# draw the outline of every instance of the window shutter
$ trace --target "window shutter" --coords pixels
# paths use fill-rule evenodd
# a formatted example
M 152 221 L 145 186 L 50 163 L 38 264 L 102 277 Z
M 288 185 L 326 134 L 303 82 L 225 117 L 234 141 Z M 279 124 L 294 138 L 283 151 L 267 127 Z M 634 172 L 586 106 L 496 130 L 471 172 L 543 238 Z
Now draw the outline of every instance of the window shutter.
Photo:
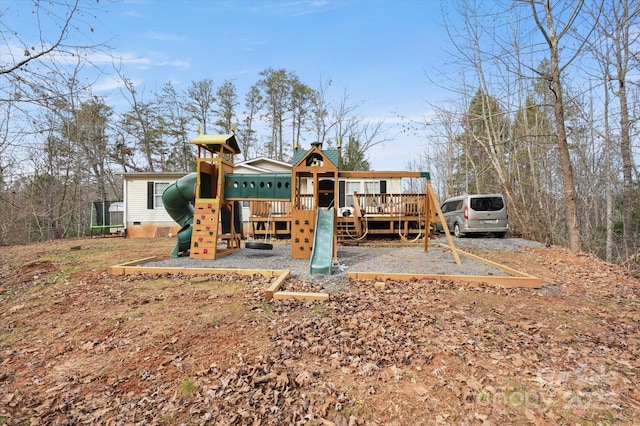
M 149 181 L 148 183 L 147 181 L 147 209 L 154 209 L 154 183 L 153 181 Z
M 339 181 L 339 208 L 344 207 L 345 207 L 345 181 Z
M 387 184 L 386 180 L 381 180 L 380 183 L 380 193 L 382 194 L 386 194 L 387 192 Z

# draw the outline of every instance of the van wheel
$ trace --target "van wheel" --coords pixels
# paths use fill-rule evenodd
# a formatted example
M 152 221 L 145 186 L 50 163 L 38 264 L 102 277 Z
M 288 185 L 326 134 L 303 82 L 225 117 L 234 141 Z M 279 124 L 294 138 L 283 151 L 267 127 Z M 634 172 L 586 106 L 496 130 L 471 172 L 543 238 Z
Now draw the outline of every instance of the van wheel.
M 492 234 L 495 236 L 493 237 L 500 238 L 504 238 L 506 234 L 505 232 L 496 232 Z
M 460 238 L 462 237 L 462 233 L 461 233 L 459 224 L 456 222 L 454 225 L 454 229 L 453 229 L 455 237 Z

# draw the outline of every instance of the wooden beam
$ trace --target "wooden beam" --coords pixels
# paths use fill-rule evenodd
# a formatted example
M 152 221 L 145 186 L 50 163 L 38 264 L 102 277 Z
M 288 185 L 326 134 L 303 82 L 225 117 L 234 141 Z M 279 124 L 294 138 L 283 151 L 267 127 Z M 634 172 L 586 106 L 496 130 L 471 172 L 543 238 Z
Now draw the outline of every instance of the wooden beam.
M 145 258 L 132 261 L 121 264 L 110 266 L 108 269 L 109 274 L 114 275 L 126 275 L 126 268 L 146 263 L 152 261 L 157 260 L 156 256 L 151 257 Z
M 460 250 L 458 250 L 459 253 L 467 257 L 474 259 L 501 270 L 505 272 L 515 276 L 532 278 L 533 276 L 529 274 L 519 271 L 509 267 L 468 252 Z M 446 245 L 438 243 L 441 247 L 447 247 Z
M 338 174 L 340 178 L 418 178 L 422 177 L 421 172 L 399 171 L 339 171 Z
M 275 293 L 281 288 L 285 281 L 289 278 L 290 274 L 290 271 L 284 271 L 272 284 L 265 292 L 265 296 L 267 300 L 269 300 L 273 299 Z
M 326 293 L 318 293 L 296 292 L 283 291 L 279 291 L 273 294 L 273 298 L 276 300 L 292 299 L 303 300 L 311 300 L 326 301 L 329 299 L 329 295 Z
M 484 276 L 462 275 L 415 274 L 401 273 L 393 274 L 370 272 L 349 272 L 348 277 L 353 279 L 372 280 L 378 281 L 386 279 L 390 279 L 403 281 L 418 280 L 434 280 L 441 281 L 446 280 L 468 282 L 478 282 L 490 284 L 495 284 L 505 288 L 514 288 L 518 287 L 531 288 L 541 288 L 541 279 L 531 276 L 526 277 L 524 276 Z
M 458 265 L 462 265 L 454 243 L 445 220 L 444 216 L 439 203 L 431 185 L 430 181 L 427 181 L 427 192 L 433 203 L 435 207 L 444 231 L 448 242 L 453 254 L 455 260 Z
M 230 274 L 249 275 L 275 276 L 279 276 L 288 271 L 284 270 L 241 269 L 204 268 L 172 267 L 148 267 L 125 264 L 113 266 L 109 268 L 109 272 L 118 275 L 138 273 L 161 274 L 165 273 L 170 274 L 198 275 L 205 274 Z
M 234 247 L 236 248 L 232 248 L 222 249 L 218 248 L 215 254 L 215 258 L 218 259 L 237 252 L 240 250 L 240 247 Z

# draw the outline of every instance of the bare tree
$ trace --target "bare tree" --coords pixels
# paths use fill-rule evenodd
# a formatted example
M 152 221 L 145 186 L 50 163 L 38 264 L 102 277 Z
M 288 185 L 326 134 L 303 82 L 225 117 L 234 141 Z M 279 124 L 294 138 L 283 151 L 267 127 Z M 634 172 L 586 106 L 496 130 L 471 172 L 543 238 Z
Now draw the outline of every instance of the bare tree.
M 182 171 L 186 172 L 192 170 L 195 162 L 195 151 L 193 146 L 189 144 L 188 133 L 189 126 L 192 122 L 191 117 L 185 106 L 185 101 L 182 95 L 177 92 L 172 82 L 167 82 L 162 87 L 160 92 L 156 93 L 154 102 L 157 106 L 158 122 L 160 129 L 161 136 L 165 141 L 164 145 L 169 149 L 166 159 L 166 170 Z
M 93 51 L 103 46 L 92 41 L 95 26 L 97 2 L 92 4 L 78 0 L 52 0 L 46 1 L 36 0 L 34 1 L 21 1 L 4 4 L 0 13 L 0 42 L 4 44 L 7 54 L 0 58 L 0 75 L 13 75 L 20 79 L 38 76 L 35 64 L 45 61 L 54 62 L 53 55 L 66 54 L 72 54 L 77 56 L 80 51 Z
M 109 184 L 113 179 L 107 164 L 109 157 L 109 143 L 107 128 L 112 112 L 111 108 L 106 105 L 102 99 L 96 97 L 92 97 L 76 106 L 71 110 L 71 116 L 63 124 L 63 136 L 71 141 L 77 147 L 77 151 L 85 164 L 87 170 L 93 176 L 92 180 L 96 187 L 99 200 L 110 200 Z
M 562 171 L 565 201 L 566 205 L 569 243 L 572 250 L 580 251 L 582 247 L 575 190 L 574 173 L 567 137 L 565 121 L 565 103 L 563 91 L 562 74 L 581 52 L 581 48 L 579 46 L 570 58 L 561 63 L 561 54 L 563 38 L 570 36 L 576 21 L 584 5 L 584 1 L 580 0 L 575 3 L 568 12 L 568 17 L 561 23 L 559 19 L 568 11 L 561 10 L 556 14 L 557 6 L 549 0 L 525 0 L 530 4 L 532 16 L 547 45 L 550 62 L 550 71 L 539 74 L 549 83 L 549 89 L 554 95 L 554 104 L 555 128 L 557 135 L 557 141 Z
M 329 113 L 328 118 L 329 124 L 327 127 L 331 130 L 328 134 L 333 136 L 332 140 L 338 143 L 347 139 L 349 135 L 354 135 L 361 120 L 355 113 L 360 105 L 352 102 L 350 93 L 345 87 L 340 98 L 333 102 L 329 103 Z
M 209 130 L 208 126 L 210 121 L 211 115 L 216 113 L 214 107 L 216 103 L 216 99 L 214 95 L 213 82 L 211 79 L 205 79 L 200 81 L 192 83 L 187 90 L 187 103 L 185 108 L 198 123 L 202 126 L 201 130 L 203 134 L 207 134 Z
M 291 72 L 284 69 L 277 69 L 269 68 L 259 73 L 262 78 L 256 84 L 259 89 L 264 100 L 265 116 L 270 122 L 271 137 L 269 142 L 267 151 L 269 156 L 280 160 L 284 160 L 285 152 L 285 145 L 283 139 L 284 125 L 291 101 L 291 83 L 294 77 Z
M 636 237 L 633 225 L 633 174 L 634 164 L 631 146 L 631 114 L 629 110 L 628 89 L 632 80 L 630 73 L 640 65 L 640 59 L 632 49 L 640 42 L 640 33 L 634 30 L 640 21 L 640 3 L 627 0 L 612 0 L 591 12 L 592 16 L 598 18 L 597 32 L 605 47 L 604 52 L 594 47 L 593 51 L 601 64 L 601 68 L 605 71 L 605 86 L 618 98 L 620 134 L 619 146 L 622 163 L 623 186 L 622 195 L 622 220 L 625 257 L 634 253 Z
M 491 14 L 483 15 L 473 2 L 461 1 L 458 8 L 460 14 L 464 16 L 462 28 L 448 28 L 449 36 L 455 48 L 455 53 L 461 66 L 467 70 L 472 83 L 459 82 L 451 89 L 465 100 L 466 110 L 460 116 L 463 133 L 457 136 L 463 155 L 457 159 L 459 170 L 464 170 L 465 190 L 468 191 L 473 188 L 474 192 L 498 191 L 503 192 L 510 207 L 510 215 L 515 228 L 521 230 L 523 224 L 521 205 L 517 201 L 511 179 L 509 165 L 509 156 L 511 152 L 508 145 L 511 140 L 511 124 L 509 118 L 510 88 L 512 76 L 502 70 L 500 49 L 506 47 L 498 45 L 491 50 L 484 47 L 485 37 L 493 44 L 497 40 L 502 41 L 499 30 L 495 25 L 488 27 L 482 24 L 485 19 L 496 19 Z
M 458 194 L 458 191 L 455 189 L 456 181 L 454 177 L 454 169 L 457 147 L 455 143 L 456 137 L 461 131 L 458 127 L 460 122 L 452 108 L 442 106 L 438 107 L 434 107 L 434 115 L 427 124 L 433 130 L 429 142 L 425 148 L 425 152 L 424 156 L 432 166 L 432 178 L 436 191 L 442 200 Z
M 239 132 L 239 141 L 244 160 L 249 159 L 253 153 L 255 153 L 257 149 L 257 141 L 256 134 L 257 132 L 253 126 L 262 107 L 263 99 L 259 89 L 256 85 L 253 85 L 245 95 L 245 106 L 246 110 L 244 116 Z
M 78 234 L 75 227 L 82 212 L 87 210 L 90 200 L 86 194 L 97 192 L 96 181 L 91 173 L 91 169 L 82 149 L 87 127 L 78 125 L 81 118 L 81 100 L 88 95 L 82 90 L 85 85 L 79 77 L 82 64 L 78 63 L 69 76 L 63 69 L 57 74 L 52 76 L 50 83 L 39 96 L 36 118 L 32 122 L 34 144 L 30 145 L 28 158 L 32 172 L 29 178 L 22 204 L 31 217 L 32 230 L 29 234 L 29 239 L 43 240 L 62 238 Z M 94 190 L 84 192 L 84 186 Z
M 82 2 L 78 0 L 56 0 L 48 1 L 27 1 L 5 2 L 0 6 L 0 41 L 2 53 L 0 60 L 0 199 L 9 201 L 2 207 L 12 208 L 17 205 L 24 205 L 24 197 L 14 191 L 17 186 L 26 190 L 27 183 L 33 176 L 28 149 L 38 143 L 37 149 L 42 150 L 44 143 L 33 130 L 33 118 L 37 116 L 58 117 L 49 124 L 58 124 L 57 133 L 50 141 L 59 140 L 61 111 L 49 110 L 55 102 L 58 108 L 65 104 L 63 98 L 69 94 L 67 90 L 60 90 L 60 82 L 64 82 L 64 87 L 73 86 L 77 93 L 84 94 L 86 87 L 81 87 L 79 72 L 83 66 L 92 66 L 92 71 L 100 71 L 99 67 L 88 60 L 88 54 L 97 51 L 109 53 L 107 46 L 94 40 L 100 13 L 105 4 Z M 28 221 L 17 214 L 16 221 L 28 226 Z M 67 234 L 56 227 L 56 234 Z M 66 82 L 65 78 L 74 78 L 74 81 Z M 9 213 L 7 217 L 14 217 L 13 213 Z M 66 112 L 72 111 L 65 107 Z
M 311 120 L 308 123 L 308 130 L 312 133 L 314 141 L 322 143 L 328 142 L 328 136 L 331 129 L 331 125 L 328 119 L 329 113 L 328 96 L 328 92 L 332 84 L 331 79 L 323 80 L 321 77 L 318 88 L 315 91 L 315 95 L 312 100 L 313 105 L 311 114 L 312 114 Z
M 150 101 L 144 101 L 144 90 L 139 91 L 132 80 L 122 76 L 124 85 L 122 92 L 129 102 L 130 108 L 121 118 L 119 125 L 121 129 L 120 138 L 118 142 L 118 150 L 132 154 L 125 157 L 131 167 L 137 171 L 155 171 L 164 169 L 163 153 L 169 150 L 163 144 L 161 130 L 157 118 L 157 105 Z M 133 152 L 142 154 L 143 163 L 136 165 Z
M 238 104 L 236 90 L 236 88 L 232 81 L 226 80 L 218 89 L 216 93 L 219 109 L 218 113 L 221 117 L 216 121 L 216 125 L 218 126 L 222 133 L 230 134 L 236 118 L 236 114 L 235 109 Z
M 299 143 L 302 139 L 302 130 L 307 126 L 307 121 L 311 118 L 312 114 L 313 99 L 315 98 L 316 94 L 314 90 L 305 84 L 301 82 L 297 76 L 294 76 L 292 80 L 291 97 L 290 105 L 292 121 L 292 139 L 294 143 Z
M 352 152 L 350 155 L 354 158 L 360 158 L 359 162 L 359 169 L 364 170 L 368 170 L 370 166 L 368 159 L 368 152 L 374 147 L 394 140 L 396 136 L 388 136 L 389 130 L 386 125 L 384 119 L 378 119 L 374 121 L 370 121 L 360 118 L 354 118 L 352 122 L 353 126 L 348 134 L 349 148 Z

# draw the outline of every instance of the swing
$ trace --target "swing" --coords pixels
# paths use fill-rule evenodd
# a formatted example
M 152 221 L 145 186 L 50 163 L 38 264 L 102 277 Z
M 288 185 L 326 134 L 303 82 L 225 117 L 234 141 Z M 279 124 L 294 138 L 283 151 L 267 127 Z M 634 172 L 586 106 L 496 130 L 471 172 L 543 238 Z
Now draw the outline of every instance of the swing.
M 271 215 L 271 202 L 269 205 L 269 211 L 267 225 L 269 228 L 269 232 L 267 235 L 265 232 L 264 242 L 252 241 L 246 241 L 245 248 L 249 249 L 264 250 L 271 250 L 273 249 L 271 228 L 272 224 Z M 266 242 L 268 237 L 269 242 Z
M 365 219 L 365 232 L 359 237 L 355 237 L 351 235 L 348 229 L 349 228 L 345 229 L 346 233 L 351 239 L 351 240 L 358 241 L 362 240 L 367 236 L 369 228 L 368 222 L 368 218 L 366 210 L 365 211 L 364 217 Z M 352 195 L 355 204 L 354 211 L 356 208 L 362 211 L 360 208 L 360 203 L 359 199 L 356 198 L 356 194 Z M 367 188 L 365 184 L 365 194 L 369 194 L 369 193 Z
M 351 235 L 348 228 L 345 229 L 347 235 L 353 240 L 358 240 L 356 241 L 362 240 L 367 236 L 368 232 L 368 218 L 365 212 L 365 231 L 362 236 L 358 237 L 355 237 Z
M 415 238 L 410 240 L 408 239 L 403 235 L 402 236 L 401 227 L 401 221 L 399 217 L 398 224 L 398 234 L 403 241 L 411 243 L 418 241 L 418 240 L 422 235 L 422 231 L 420 230 L 418 234 Z M 419 202 L 418 205 L 418 224 L 420 224 L 420 211 Z

